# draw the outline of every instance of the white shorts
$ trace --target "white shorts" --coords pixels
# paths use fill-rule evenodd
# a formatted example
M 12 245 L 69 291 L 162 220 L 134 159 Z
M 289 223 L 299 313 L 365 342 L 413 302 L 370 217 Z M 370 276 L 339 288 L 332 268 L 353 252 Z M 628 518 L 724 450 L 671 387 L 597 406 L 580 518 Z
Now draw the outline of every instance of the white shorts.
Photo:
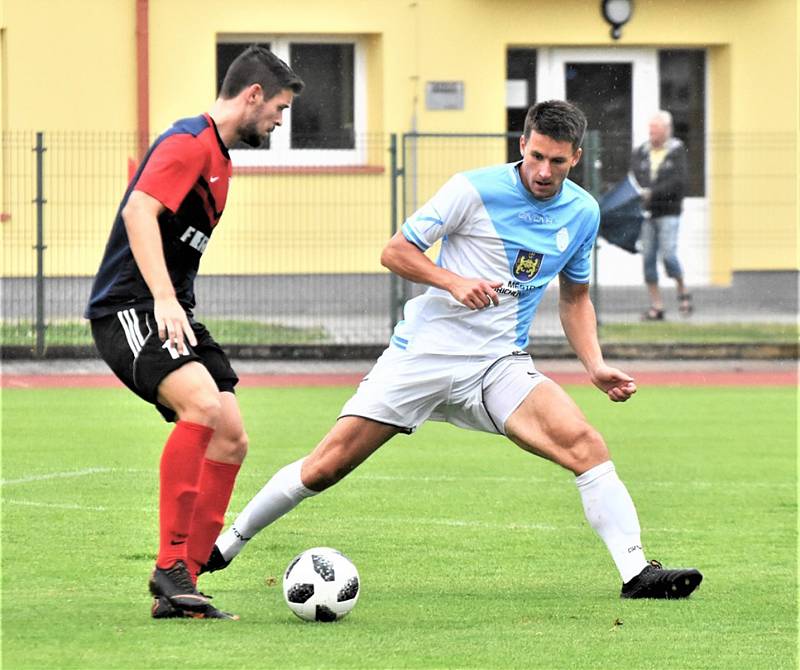
M 340 416 L 359 416 L 400 428 L 403 432 L 411 433 L 427 419 L 448 422 L 459 427 L 504 435 L 505 422 L 533 389 L 548 377 L 537 371 L 529 354 L 520 351 L 500 358 L 428 354 L 413 354 L 395 347 L 388 347 L 360 384 L 355 394 L 343 407 Z

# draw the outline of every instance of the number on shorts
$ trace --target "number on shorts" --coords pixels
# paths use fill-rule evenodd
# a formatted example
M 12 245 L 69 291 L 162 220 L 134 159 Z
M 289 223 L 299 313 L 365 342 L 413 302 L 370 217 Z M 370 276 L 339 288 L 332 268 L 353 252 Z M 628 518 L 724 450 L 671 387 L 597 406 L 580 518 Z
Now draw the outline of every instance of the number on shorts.
M 173 359 L 178 359 L 180 355 L 188 356 L 189 354 L 188 348 L 184 344 L 184 349 L 183 353 L 179 353 L 173 344 L 172 340 L 168 340 L 163 343 L 162 348 L 167 350 Z

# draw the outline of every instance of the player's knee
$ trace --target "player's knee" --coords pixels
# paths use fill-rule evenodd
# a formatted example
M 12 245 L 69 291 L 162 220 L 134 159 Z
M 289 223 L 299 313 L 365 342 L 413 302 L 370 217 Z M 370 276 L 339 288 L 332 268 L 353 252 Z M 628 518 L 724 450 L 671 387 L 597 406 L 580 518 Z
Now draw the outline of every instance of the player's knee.
M 249 445 L 249 437 L 243 429 L 235 438 L 232 442 L 231 449 L 231 458 L 235 459 L 239 463 L 243 462 L 247 454 Z
M 209 426 L 215 429 L 221 417 L 222 407 L 218 393 L 203 392 L 189 394 L 178 409 L 177 413 L 180 419 Z
M 583 424 L 574 431 L 570 438 L 567 450 L 568 456 L 564 465 L 576 475 L 586 471 L 592 467 L 610 459 L 608 450 L 604 440 L 598 431 L 588 424 Z
M 242 463 L 246 457 L 249 443 L 249 439 L 246 432 L 243 430 L 234 434 L 226 435 L 220 445 L 220 458 L 226 462 L 238 463 Z

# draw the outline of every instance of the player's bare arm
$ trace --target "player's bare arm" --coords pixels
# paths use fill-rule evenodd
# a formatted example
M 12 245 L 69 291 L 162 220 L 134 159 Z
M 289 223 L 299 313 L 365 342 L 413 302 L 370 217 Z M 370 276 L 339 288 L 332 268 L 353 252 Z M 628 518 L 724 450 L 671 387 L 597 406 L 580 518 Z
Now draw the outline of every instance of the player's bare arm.
M 184 353 L 184 337 L 188 338 L 189 343 L 196 346 L 196 338 L 190 326 L 185 312 L 177 300 L 164 257 L 158 218 L 165 208 L 161 202 L 143 191 L 133 190 L 122 212 L 132 252 L 138 267 L 154 299 L 154 313 L 157 324 L 159 338 L 163 341 L 169 340 L 179 352 Z
M 637 391 L 633 378 L 621 371 L 605 364 L 597 335 L 596 313 L 590 299 L 588 284 L 575 283 L 560 274 L 559 281 L 559 312 L 562 326 L 571 346 L 589 374 L 592 381 L 598 388 L 604 391 L 613 402 L 625 402 Z
M 405 238 L 399 231 L 388 242 L 381 255 L 381 263 L 394 273 L 408 280 L 433 286 L 450 292 L 457 301 L 471 309 L 482 309 L 491 305 L 499 305 L 499 297 L 495 290 L 501 286 L 503 282 L 474 278 L 462 277 L 433 263 L 420 249 Z

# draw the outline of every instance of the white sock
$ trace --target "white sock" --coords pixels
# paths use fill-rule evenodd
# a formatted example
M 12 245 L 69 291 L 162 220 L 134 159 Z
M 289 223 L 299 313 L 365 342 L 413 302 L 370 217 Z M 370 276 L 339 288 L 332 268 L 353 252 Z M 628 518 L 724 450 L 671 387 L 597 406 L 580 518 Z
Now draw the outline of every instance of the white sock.
M 576 483 L 582 499 L 585 514 L 588 521 L 606 545 L 624 582 L 628 581 L 640 573 L 647 564 L 641 544 L 641 530 L 634 504 L 626 488 L 617 475 L 613 463 L 608 461 L 590 469 L 576 478 Z
M 319 492 L 309 489 L 302 484 L 300 475 L 303 458 L 280 469 L 251 500 L 237 517 L 231 527 L 220 535 L 216 541 L 217 546 L 226 560 L 230 560 L 238 554 L 249 540 L 261 530 L 297 506 L 304 499 L 315 495 Z

